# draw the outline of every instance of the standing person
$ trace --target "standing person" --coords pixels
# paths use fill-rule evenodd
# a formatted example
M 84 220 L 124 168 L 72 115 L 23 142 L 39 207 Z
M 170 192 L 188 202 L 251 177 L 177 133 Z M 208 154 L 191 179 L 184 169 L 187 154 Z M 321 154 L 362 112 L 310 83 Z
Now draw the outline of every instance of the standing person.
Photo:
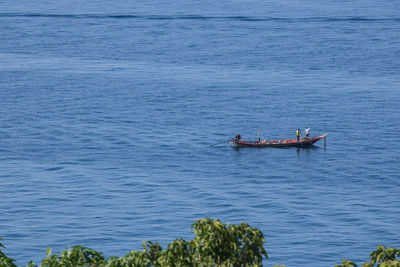
M 296 134 L 297 138 L 297 142 L 299 142 L 300 136 L 300 131 L 301 130 L 297 129 Z
M 308 139 L 310 135 L 310 131 L 311 131 L 307 126 L 305 129 L 305 134 Z

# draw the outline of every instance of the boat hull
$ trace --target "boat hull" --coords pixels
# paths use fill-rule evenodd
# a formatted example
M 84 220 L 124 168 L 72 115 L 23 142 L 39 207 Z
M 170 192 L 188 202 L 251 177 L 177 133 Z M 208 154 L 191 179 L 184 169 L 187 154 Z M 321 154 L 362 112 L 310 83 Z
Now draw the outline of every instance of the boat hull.
M 276 147 L 280 148 L 287 147 L 309 147 L 311 146 L 318 141 L 326 137 L 327 134 L 324 134 L 324 135 L 316 137 L 306 138 L 302 138 L 298 141 L 295 139 L 290 140 L 268 141 L 238 141 L 234 139 L 230 142 L 237 147 L 255 147 L 259 148 L 270 147 Z

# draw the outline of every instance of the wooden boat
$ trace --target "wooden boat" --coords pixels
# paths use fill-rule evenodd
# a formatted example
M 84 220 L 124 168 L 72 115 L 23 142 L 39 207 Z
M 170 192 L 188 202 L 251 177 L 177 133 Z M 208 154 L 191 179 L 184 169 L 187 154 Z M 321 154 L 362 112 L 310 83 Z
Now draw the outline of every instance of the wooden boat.
M 327 133 L 323 134 L 325 135 L 310 137 L 302 137 L 298 142 L 297 139 L 284 140 L 268 141 L 263 140 L 249 141 L 241 141 L 240 138 L 235 137 L 235 138 L 231 140 L 232 144 L 238 147 L 256 147 L 260 148 L 265 147 L 309 147 L 311 146 L 318 141 L 322 139 L 326 140 L 325 139 L 327 135 Z

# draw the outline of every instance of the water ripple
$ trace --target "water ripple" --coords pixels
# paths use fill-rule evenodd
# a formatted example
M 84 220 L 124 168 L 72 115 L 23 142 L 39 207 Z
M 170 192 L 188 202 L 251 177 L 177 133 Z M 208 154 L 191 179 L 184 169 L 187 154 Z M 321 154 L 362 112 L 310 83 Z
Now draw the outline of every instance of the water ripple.
M 262 22 L 285 22 L 289 23 L 310 22 L 396 22 L 400 22 L 400 18 L 384 18 L 356 17 L 358 16 L 350 17 L 302 17 L 296 18 L 274 17 L 261 17 L 239 16 L 219 16 L 189 15 L 142 15 L 120 14 L 57 14 L 35 13 L 0 13 L 0 18 L 14 17 L 37 18 L 54 18 L 77 19 L 129 19 L 152 20 L 194 20 L 205 21 L 209 20 L 226 21 Z

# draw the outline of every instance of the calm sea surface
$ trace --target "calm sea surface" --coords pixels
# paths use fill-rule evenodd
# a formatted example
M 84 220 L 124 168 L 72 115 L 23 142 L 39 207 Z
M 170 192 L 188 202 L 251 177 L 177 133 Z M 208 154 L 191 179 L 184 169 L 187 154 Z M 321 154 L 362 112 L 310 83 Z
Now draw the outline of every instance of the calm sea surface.
M 334 266 L 344 257 L 363 264 L 378 244 L 400 247 L 400 1 L 299 1 L 256 0 L 230 1 L 87 1 L 23 1 L 0 1 L 0 231 L 6 254 L 22 265 L 33 259 L 37 264 L 44 258 L 47 246 L 58 252 L 69 246 L 80 244 L 104 252 L 105 256 L 123 256 L 131 250 L 141 249 L 142 240 L 159 241 L 163 247 L 176 238 L 193 239 L 190 227 L 194 220 L 209 217 L 232 223 L 246 222 L 264 231 L 269 257 L 264 265 L 283 264 L 290 266 Z M 244 139 L 256 139 L 258 127 L 264 139 L 294 138 L 296 129 L 309 126 L 314 134 L 329 133 L 325 149 L 322 141 L 311 149 L 233 149 L 228 142 L 213 146 L 240 133 Z

